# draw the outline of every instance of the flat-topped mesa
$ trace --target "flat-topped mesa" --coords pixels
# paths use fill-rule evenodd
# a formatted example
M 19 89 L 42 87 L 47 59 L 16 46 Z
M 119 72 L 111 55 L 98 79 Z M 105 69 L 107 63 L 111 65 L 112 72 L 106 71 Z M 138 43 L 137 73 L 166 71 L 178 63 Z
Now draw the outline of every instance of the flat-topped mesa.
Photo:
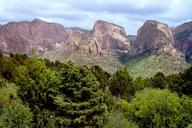
M 108 48 L 118 50 L 127 51 L 130 46 L 130 42 L 129 42 L 124 29 L 123 27 L 116 25 L 112 23 L 109 23 L 104 21 L 98 20 L 94 25 L 92 32 L 93 36 L 96 38 L 101 48 L 102 49 L 106 49 Z
M 37 19 L 34 20 L 30 22 L 26 21 L 16 22 L 12 22 L 1 26 L 0 31 L 0 43 L 4 45 L 0 45 L 0 49 L 9 50 L 20 52 L 24 52 L 26 53 L 31 52 L 32 48 L 36 48 L 34 49 L 38 52 L 45 49 L 51 49 L 54 47 L 54 43 L 58 42 L 62 42 L 66 40 L 68 37 L 68 33 L 66 29 L 62 25 L 53 23 L 48 23 L 48 22 Z
M 174 45 L 174 39 L 172 33 L 170 29 L 166 24 L 158 22 L 158 21 L 149 20 L 144 23 L 144 24 L 138 31 L 137 36 L 133 44 L 133 49 L 132 54 L 135 55 L 140 54 L 144 52 L 150 52 L 163 53 L 167 53 L 175 56 L 181 58 L 183 57 L 183 54 L 177 51 L 173 45 Z

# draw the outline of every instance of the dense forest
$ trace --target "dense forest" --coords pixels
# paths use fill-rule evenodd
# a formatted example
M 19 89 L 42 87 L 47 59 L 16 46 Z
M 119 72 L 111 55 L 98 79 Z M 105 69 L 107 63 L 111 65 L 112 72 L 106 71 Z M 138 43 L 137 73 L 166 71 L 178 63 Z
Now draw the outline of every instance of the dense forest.
M 122 68 L 118 70 L 114 74 L 110 74 L 98 66 L 92 66 L 78 65 L 70 61 L 64 63 L 57 61 L 52 62 L 47 59 L 39 59 L 34 55 L 30 56 L 18 54 L 10 54 L 10 56 L 5 56 L 0 53 L 0 128 L 85 128 L 156 128 L 192 128 L 192 67 L 189 68 L 183 71 L 178 74 L 166 75 L 160 72 L 150 78 L 142 77 L 135 78 L 129 74 L 129 68 Z

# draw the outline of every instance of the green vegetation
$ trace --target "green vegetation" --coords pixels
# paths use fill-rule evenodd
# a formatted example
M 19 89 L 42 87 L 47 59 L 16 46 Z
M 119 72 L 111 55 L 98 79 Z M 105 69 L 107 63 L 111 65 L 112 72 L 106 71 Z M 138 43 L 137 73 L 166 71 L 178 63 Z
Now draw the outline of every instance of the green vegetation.
M 0 70 L 0 128 L 59 128 L 93 128 L 149 128 L 190 128 L 192 124 L 192 67 L 186 69 L 174 74 L 166 75 L 163 72 L 151 73 L 155 75 L 148 77 L 136 77 L 129 73 L 130 68 L 120 68 L 113 74 L 108 73 L 98 66 L 93 65 L 91 66 L 79 65 L 69 61 L 64 63 L 57 61 L 51 61 L 47 59 L 39 59 L 34 56 L 29 56 L 16 54 L 12 54 L 8 57 L 1 55 Z M 158 55 L 149 56 L 146 61 L 151 63 L 155 60 L 160 60 L 166 56 Z M 142 62 L 146 64 L 141 58 L 138 62 Z M 164 64 L 166 68 L 166 62 L 158 62 Z M 137 66 L 136 64 L 131 66 Z
M 26 107 L 28 106 L 22 104 L 18 101 L 15 101 L 11 103 L 8 107 L 4 107 L 2 110 L 0 117 L 0 127 L 3 128 L 28 128 L 32 127 L 32 113 L 29 108 L 30 107 Z
M 157 128 L 168 127 L 186 127 L 187 125 L 185 121 L 189 121 L 188 123 L 192 121 L 192 117 L 191 116 L 187 116 L 189 111 L 189 108 L 185 106 L 190 106 L 192 101 L 188 99 L 187 103 L 185 98 L 181 98 L 175 93 L 173 93 L 168 90 L 150 89 L 149 88 L 144 90 L 137 92 L 135 96 L 129 104 L 125 101 L 121 100 L 117 102 L 117 103 L 124 112 L 127 117 L 132 121 L 136 122 L 141 128 L 146 127 L 153 128 L 153 127 Z M 191 114 L 191 109 L 190 112 Z
M 191 65 L 182 60 L 174 57 L 168 54 L 152 54 L 147 52 L 139 56 L 132 58 L 128 58 L 127 54 L 125 53 L 121 53 L 110 50 L 105 50 L 107 51 L 105 52 L 110 54 L 108 55 L 101 56 L 83 52 L 84 51 L 79 51 L 73 52 L 69 54 L 58 52 L 47 52 L 42 56 L 40 57 L 45 58 L 49 58 L 49 59 L 54 61 L 58 60 L 62 62 L 66 62 L 66 61 L 70 60 L 78 64 L 81 64 L 90 66 L 97 65 L 103 69 L 104 70 L 110 73 L 115 73 L 119 68 L 127 66 L 131 75 L 135 78 L 140 76 L 143 77 L 150 77 L 154 76 L 157 72 L 161 72 L 165 74 L 166 75 L 178 73 L 189 67 Z
M 110 84 L 109 89 L 114 96 L 127 99 L 131 99 L 129 98 L 134 95 L 135 91 L 135 89 L 133 85 L 133 79 L 129 74 L 127 68 L 122 69 L 118 70 L 117 71 L 112 77 L 110 80 Z
M 151 55 L 145 54 L 143 55 L 142 55 L 132 59 L 128 59 L 127 63 L 130 74 L 134 76 L 135 77 L 140 77 L 138 76 L 147 77 L 151 77 L 157 73 L 157 72 L 161 72 L 166 74 L 166 75 L 178 73 L 181 71 L 182 71 L 188 67 L 189 67 L 189 64 L 179 59 L 175 58 L 170 55 L 166 54 L 153 54 Z

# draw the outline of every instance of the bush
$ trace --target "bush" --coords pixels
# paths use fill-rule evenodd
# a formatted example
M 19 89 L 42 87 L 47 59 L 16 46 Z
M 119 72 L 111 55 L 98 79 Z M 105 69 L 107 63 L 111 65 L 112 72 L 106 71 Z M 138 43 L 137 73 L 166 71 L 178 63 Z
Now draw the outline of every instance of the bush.
M 138 128 L 138 126 L 134 123 L 127 119 L 121 111 L 116 110 L 115 112 L 115 110 L 111 112 L 108 116 L 107 121 L 104 127 L 105 128 Z
M 0 115 L 0 127 L 3 128 L 30 128 L 32 125 L 32 113 L 28 107 L 24 105 L 22 105 L 19 101 L 15 101 L 11 103 L 8 107 L 4 107 Z
M 183 107 L 181 103 L 182 100 L 180 99 L 178 95 L 167 90 L 166 90 L 146 89 L 144 90 L 136 93 L 136 96 L 132 100 L 130 103 L 121 103 L 123 104 L 122 106 L 124 111 L 127 115 L 127 117 L 136 122 L 141 127 L 154 127 L 158 128 L 165 127 L 176 127 L 180 124 L 177 123 L 182 120 L 183 117 L 181 113 L 183 113 Z
M 13 84 L 11 84 L 2 79 L 0 79 L 0 108 L 4 107 L 2 106 L 8 106 L 10 104 L 10 100 L 11 101 L 18 98 L 17 93 L 18 87 L 17 87 Z

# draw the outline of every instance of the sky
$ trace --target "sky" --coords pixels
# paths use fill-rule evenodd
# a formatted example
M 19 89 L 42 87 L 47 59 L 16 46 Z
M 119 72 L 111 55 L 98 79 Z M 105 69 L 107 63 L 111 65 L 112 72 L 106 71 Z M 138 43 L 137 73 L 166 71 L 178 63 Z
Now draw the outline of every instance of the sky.
M 138 30 L 146 20 L 156 20 L 167 24 L 173 27 L 192 20 L 192 10 L 191 8 L 192 4 L 192 0 L 0 0 L 0 24 L 4 24 L 13 21 L 20 21 L 27 20 L 29 21 L 38 18 L 50 22 L 54 22 L 59 23 L 67 27 L 80 27 L 86 29 L 92 29 L 94 23 L 98 20 L 102 20 L 114 23 L 121 26 L 125 28 L 128 35 L 136 34 Z

